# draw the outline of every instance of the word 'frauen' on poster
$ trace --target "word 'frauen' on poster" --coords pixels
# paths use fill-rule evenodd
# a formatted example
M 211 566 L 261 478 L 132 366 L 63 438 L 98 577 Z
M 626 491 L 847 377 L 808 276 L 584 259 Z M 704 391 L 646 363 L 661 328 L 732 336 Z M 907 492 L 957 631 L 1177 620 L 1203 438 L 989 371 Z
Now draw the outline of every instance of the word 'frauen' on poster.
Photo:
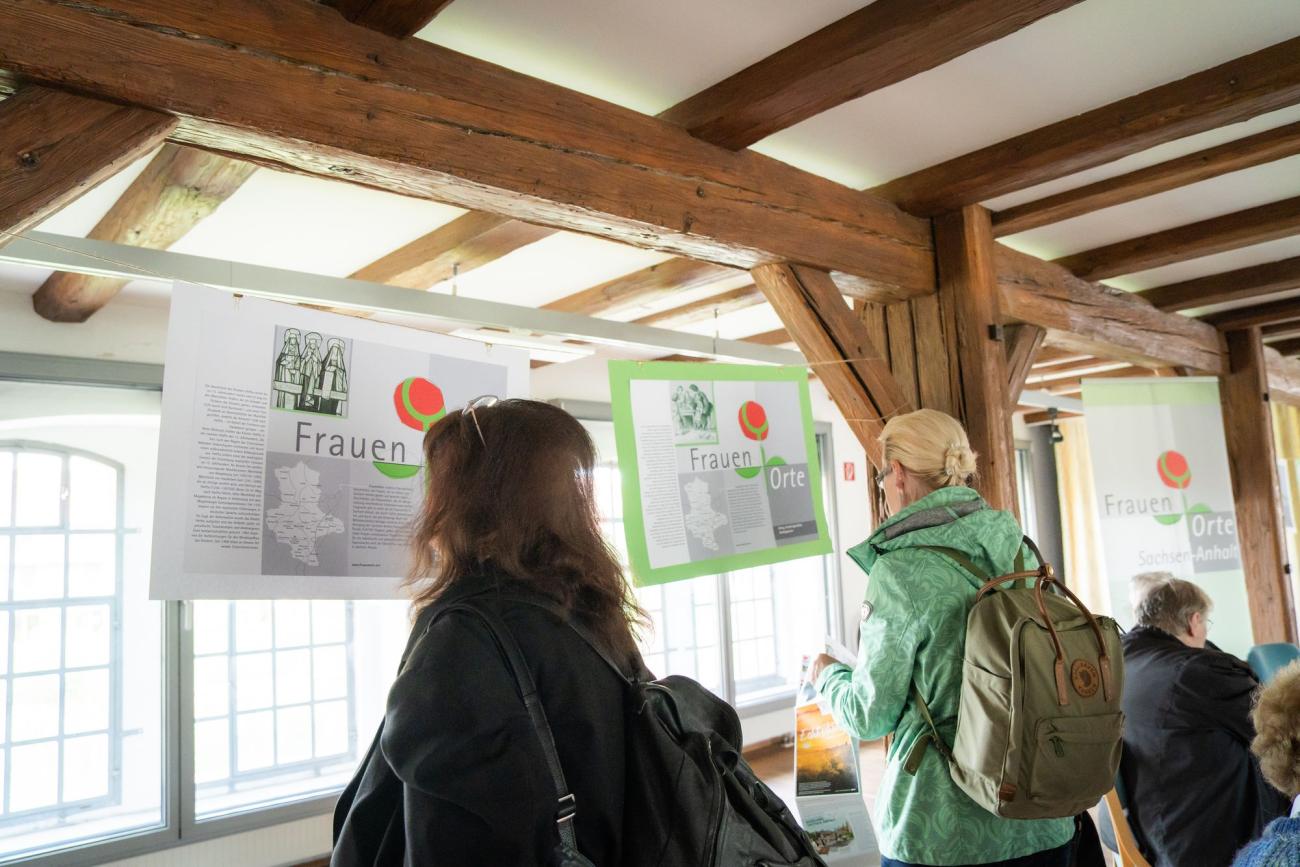
M 220 290 L 177 284 L 172 297 L 165 365 L 151 585 L 151 598 L 396 598 L 409 562 L 409 526 L 423 496 L 422 445 L 425 431 L 445 414 L 482 395 L 525 396 L 529 361 L 524 352 L 297 306 L 235 296 Z
M 806 369 L 676 362 L 610 362 L 611 399 L 622 485 L 628 554 L 634 577 L 643 586 L 830 552 Z
M 1225 650 L 1244 657 L 1252 642 L 1252 637 L 1217 380 L 1209 377 L 1083 380 L 1083 398 L 1099 520 L 1113 615 L 1122 626 L 1132 627 L 1131 578 L 1140 573 L 1163 571 L 1201 585 L 1215 602 L 1213 641 Z

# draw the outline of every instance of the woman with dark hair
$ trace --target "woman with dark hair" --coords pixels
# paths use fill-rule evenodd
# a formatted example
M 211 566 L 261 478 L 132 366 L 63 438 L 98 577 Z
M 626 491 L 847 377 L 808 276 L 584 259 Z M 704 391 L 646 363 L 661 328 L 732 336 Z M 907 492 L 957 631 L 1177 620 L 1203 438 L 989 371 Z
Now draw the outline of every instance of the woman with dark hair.
M 594 445 L 581 425 L 564 411 L 541 402 L 485 398 L 447 415 L 427 432 L 424 447 L 426 496 L 414 528 L 414 564 L 408 583 L 414 602 L 415 624 L 400 673 L 389 694 L 387 713 L 368 756 L 336 808 L 333 865 L 382 864 L 494 865 L 549 864 L 558 841 L 556 790 L 537 734 L 504 659 L 487 627 L 470 613 L 448 608 L 473 596 L 496 614 L 517 640 L 548 717 L 561 767 L 576 801 L 575 831 L 579 850 L 596 865 L 620 863 L 624 789 L 624 684 L 560 617 L 583 625 L 630 674 L 644 672 L 631 628 L 645 622 L 616 557 L 601 535 L 593 488 Z

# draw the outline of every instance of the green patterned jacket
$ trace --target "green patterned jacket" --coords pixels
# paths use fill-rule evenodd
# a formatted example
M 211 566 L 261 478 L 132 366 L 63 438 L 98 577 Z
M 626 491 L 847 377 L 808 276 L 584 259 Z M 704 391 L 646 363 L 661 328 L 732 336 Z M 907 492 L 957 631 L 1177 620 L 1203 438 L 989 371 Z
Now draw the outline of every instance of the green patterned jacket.
M 914 777 L 903 771 L 903 763 L 926 727 L 911 693 L 913 679 L 926 699 L 940 734 L 949 746 L 955 738 L 967 616 L 980 582 L 943 555 L 917 546 L 940 546 L 959 550 L 991 575 L 1009 573 L 1021 546 L 1022 532 L 1011 513 L 989 509 L 972 488 L 950 487 L 937 490 L 883 522 L 868 540 L 847 553 L 869 574 L 856 670 L 844 664 L 828 666 L 818 678 L 817 689 L 828 701 L 838 723 L 863 741 L 894 734 L 875 810 L 882 852 L 888 857 L 913 864 L 938 865 L 982 864 L 1016 858 L 1066 844 L 1074 834 L 1072 819 L 1020 820 L 1000 818 L 976 804 L 952 782 L 945 760 L 934 747 L 927 750 Z M 1026 551 L 1026 563 L 1035 562 Z

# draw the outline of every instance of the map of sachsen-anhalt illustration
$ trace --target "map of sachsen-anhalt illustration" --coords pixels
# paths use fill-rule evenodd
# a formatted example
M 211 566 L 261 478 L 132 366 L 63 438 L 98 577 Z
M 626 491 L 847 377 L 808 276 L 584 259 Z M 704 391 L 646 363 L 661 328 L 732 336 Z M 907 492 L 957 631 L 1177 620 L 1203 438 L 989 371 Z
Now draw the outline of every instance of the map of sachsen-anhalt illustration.
M 288 545 L 293 558 L 310 566 L 318 566 L 317 540 L 327 535 L 344 533 L 344 522 L 338 517 L 324 511 L 321 507 L 320 473 L 300 461 L 294 467 L 282 466 L 273 470 L 280 489 L 280 504 L 266 512 L 267 525 L 274 534 L 277 542 Z
M 685 527 L 690 534 L 700 541 L 705 548 L 711 551 L 720 550 L 715 535 L 715 530 L 728 524 L 728 517 L 713 509 L 708 483 L 698 477 L 682 486 L 691 509 L 684 515 Z

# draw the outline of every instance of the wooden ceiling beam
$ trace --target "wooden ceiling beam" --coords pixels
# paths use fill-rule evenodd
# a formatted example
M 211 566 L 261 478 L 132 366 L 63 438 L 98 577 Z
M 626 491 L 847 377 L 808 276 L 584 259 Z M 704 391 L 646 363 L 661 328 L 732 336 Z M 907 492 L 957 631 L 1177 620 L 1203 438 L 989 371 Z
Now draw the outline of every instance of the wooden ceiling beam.
M 133 108 L 30 85 L 0 103 L 0 244 L 36 225 L 156 147 L 177 126 L 174 117 L 142 109 Z
M 817 114 L 940 65 L 1072 5 L 1080 0 L 878 0 L 790 45 L 661 113 L 660 117 L 683 127 L 699 138 L 733 150 L 741 149 Z
M 1295 197 L 1096 248 L 1054 260 L 1058 264 L 1085 280 L 1098 280 L 1137 272 L 1200 257 L 1300 234 L 1300 197 Z
M 1300 405 L 1300 360 L 1283 356 L 1278 350 L 1271 346 L 1264 346 L 1263 351 L 1270 398 L 1295 405 Z
M 1294 322 L 1283 322 L 1265 325 L 1261 327 L 1262 336 L 1266 341 L 1271 340 L 1275 341 L 1293 337 L 1300 337 L 1300 321 Z
M 1212 325 L 1177 314 L 1164 313 L 1131 293 L 1083 280 L 1053 262 L 1046 262 L 999 244 L 994 253 L 1004 315 L 1008 321 L 1024 322 L 1048 329 L 1048 341 L 1054 346 L 1082 354 L 1126 361 L 1132 364 L 1183 367 L 1216 375 L 1223 369 L 1222 337 Z
M 1044 341 L 1046 334 L 1045 330 L 1035 326 L 1022 324 L 1011 326 L 1011 333 L 1007 346 L 1008 395 L 1012 404 L 1018 403 L 1022 391 L 1031 372 L 1034 359 Z
M 454 276 L 464 274 L 498 259 L 515 250 L 554 234 L 556 230 L 526 223 L 491 213 L 470 211 L 374 261 L 352 274 L 351 278 L 415 289 L 427 289 Z
M 1296 338 L 1291 338 L 1269 343 L 1266 345 L 1285 357 L 1294 357 L 1300 354 L 1300 339 Z
M 1248 119 L 1264 113 L 1300 103 L 1300 38 L 1296 38 L 1096 109 L 1057 122 L 902 177 L 872 190 L 914 214 L 934 215 L 1030 187 L 1094 167 L 1173 140 Z
M 683 258 L 674 258 L 610 280 L 543 305 L 543 309 L 593 316 L 605 316 L 649 303 L 666 296 L 707 286 L 737 276 L 734 269 Z
M 1300 154 L 1300 121 L 1161 163 L 996 212 L 993 216 L 994 234 L 1000 237 L 1014 234 L 1143 198 L 1194 183 Z
M 756 286 L 751 284 L 670 309 L 658 311 L 633 320 L 634 324 L 651 325 L 664 328 L 676 328 L 712 319 L 764 303 L 764 296 Z
M 749 269 L 765 262 L 795 260 L 830 272 L 844 293 L 887 301 L 933 292 L 936 286 L 930 225 L 881 200 L 749 151 L 730 152 L 694 138 L 675 125 L 418 40 L 399 41 L 348 23 L 332 9 L 312 3 L 229 0 L 218 5 L 169 0 L 103 0 L 94 4 L 66 4 L 52 0 L 10 0 L 0 32 L 0 54 L 8 71 L 182 116 L 173 138 L 325 176 L 654 248 L 725 266 Z M 258 99 L 231 99 L 229 94 L 252 92 Z
M 344 17 L 351 22 L 397 38 L 405 38 L 413 35 L 425 27 L 437 14 L 451 4 L 452 0 L 333 0 L 333 4 Z
M 88 238 L 159 250 L 169 248 L 237 191 L 257 168 L 251 164 L 168 143 L 161 150 L 89 233 Z M 120 279 L 55 271 L 33 295 L 33 308 L 47 320 L 64 322 L 83 322 L 106 304 L 130 281 Z
M 1246 301 L 1300 288 L 1300 256 L 1152 288 L 1140 293 L 1142 297 L 1160 309 L 1170 312 L 1174 312 L 1191 308 Z
M 1234 309 L 1203 317 L 1202 321 L 1226 331 L 1300 320 L 1300 297 L 1294 297 L 1252 306 Z

